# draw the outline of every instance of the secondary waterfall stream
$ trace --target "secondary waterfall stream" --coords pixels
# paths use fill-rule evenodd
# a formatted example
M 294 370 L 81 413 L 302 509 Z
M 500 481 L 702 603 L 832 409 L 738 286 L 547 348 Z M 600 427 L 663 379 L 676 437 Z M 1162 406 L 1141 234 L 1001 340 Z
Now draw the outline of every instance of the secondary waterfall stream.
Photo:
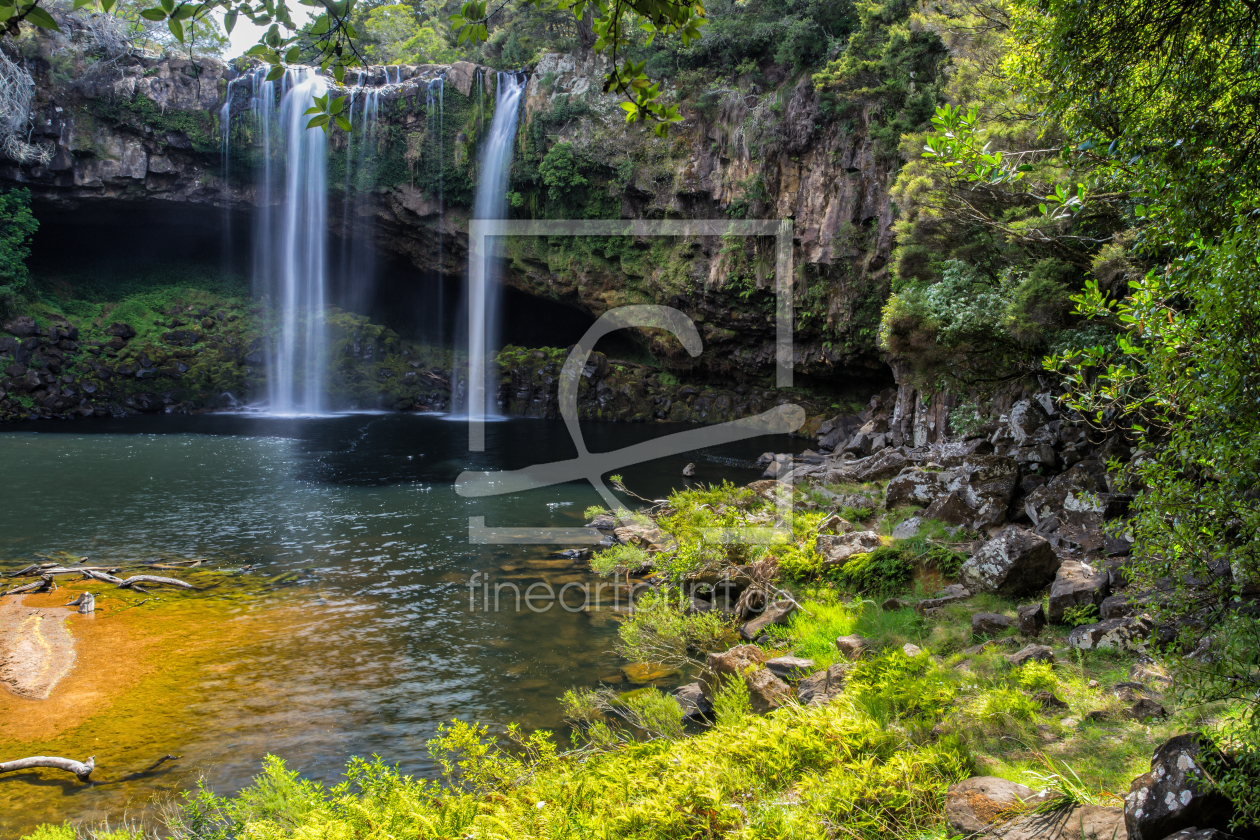
M 477 417 L 499 415 L 496 398 L 498 374 L 489 370 L 489 362 L 498 348 L 502 269 L 501 262 L 493 257 L 499 241 L 492 239 L 486 243 L 491 258 L 485 259 L 485 271 L 471 272 L 465 294 L 465 310 L 468 314 L 467 327 L 468 368 L 467 389 L 462 396 L 457 390 L 453 397 L 456 413 Z M 523 75 L 513 72 L 499 72 L 497 79 L 493 119 L 483 151 L 473 215 L 474 219 L 497 221 L 507 218 L 507 189 L 520 103 L 528 80 Z M 475 371 L 482 371 L 482 377 L 475 376 Z

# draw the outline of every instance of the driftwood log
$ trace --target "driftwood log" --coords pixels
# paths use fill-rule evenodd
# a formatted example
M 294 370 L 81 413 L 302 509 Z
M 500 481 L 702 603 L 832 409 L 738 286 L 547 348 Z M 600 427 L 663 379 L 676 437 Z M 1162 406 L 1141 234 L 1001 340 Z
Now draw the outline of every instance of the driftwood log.
M 94 603 L 95 597 L 93 593 L 89 592 L 83 592 L 76 598 L 65 605 L 68 606 L 79 606 L 78 612 L 81 614 L 90 614 L 94 612 Z
M 45 575 L 38 581 L 13 588 L 0 594 L 5 596 L 10 595 L 38 592 L 48 592 L 55 591 L 57 587 L 51 575 Z
M 88 569 L 81 570 L 85 578 L 120 585 L 124 582 L 122 579 L 110 574 Z
M 149 575 L 135 575 L 117 583 L 120 588 L 132 588 L 142 592 L 136 585 L 141 583 L 153 585 L 167 585 L 187 589 L 194 589 L 192 585 L 180 580 L 172 578 Z
M 81 762 L 59 757 L 36 756 L 5 762 L 0 762 L 0 773 L 44 767 L 63 770 L 74 774 L 80 782 L 88 782 L 89 778 L 95 767 L 94 756 L 89 757 L 85 762 Z

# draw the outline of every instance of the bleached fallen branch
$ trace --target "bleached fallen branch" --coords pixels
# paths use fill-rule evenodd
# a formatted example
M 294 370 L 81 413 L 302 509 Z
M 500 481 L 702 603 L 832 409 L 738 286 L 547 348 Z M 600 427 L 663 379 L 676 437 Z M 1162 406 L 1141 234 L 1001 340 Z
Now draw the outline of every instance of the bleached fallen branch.
M 149 575 L 136 575 L 119 582 L 117 585 L 121 588 L 129 588 L 140 590 L 136 585 L 143 583 L 153 585 L 165 585 L 188 589 L 195 589 L 192 585 L 186 582 L 172 578 Z
M 47 591 L 53 591 L 57 588 L 51 576 L 45 575 L 38 581 L 21 586 L 15 587 L 0 594 L 5 596 L 10 595 Z
M 94 769 L 95 765 L 94 756 L 89 757 L 85 762 L 81 762 L 59 757 L 36 756 L 5 762 L 0 762 L 0 773 L 44 767 L 63 770 L 75 774 L 79 781 L 86 783 Z

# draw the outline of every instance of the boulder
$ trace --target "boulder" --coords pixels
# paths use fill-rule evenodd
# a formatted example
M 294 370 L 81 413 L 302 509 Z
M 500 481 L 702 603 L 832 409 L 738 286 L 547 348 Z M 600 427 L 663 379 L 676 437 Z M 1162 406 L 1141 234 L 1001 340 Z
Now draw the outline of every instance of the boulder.
M 881 607 L 882 611 L 893 611 L 905 608 L 909 604 L 905 601 L 899 598 L 891 597 L 882 602 Z
M 744 624 L 740 629 L 740 636 L 747 641 L 753 641 L 759 638 L 768 626 L 786 624 L 789 618 L 796 610 L 797 606 L 793 601 L 782 599 L 768 605 L 761 614 Z
M 1125 822 L 1130 840 L 1162 840 L 1175 832 L 1191 828 L 1228 830 L 1233 805 L 1226 797 L 1213 789 L 1200 765 L 1202 746 L 1199 735 L 1192 733 L 1174 737 L 1157 748 L 1152 759 L 1150 772 L 1135 779 L 1125 800 Z
M 990 613 L 976 613 L 971 616 L 971 628 L 973 636 L 995 636 L 1014 626 L 1015 622 L 1011 619 L 1000 614 Z
M 955 584 L 947 587 L 932 598 L 920 601 L 915 604 L 915 610 L 921 615 L 951 603 L 963 600 L 972 596 L 972 592 L 960 584 Z
M 1104 620 L 1125 618 L 1134 614 L 1134 610 L 1129 601 L 1129 595 L 1121 593 L 1110 595 L 1100 603 L 1100 617 Z
M 1163 840 L 1237 840 L 1233 836 L 1225 832 L 1215 828 L 1200 829 L 1196 827 L 1191 827 L 1174 833 Z
M 864 655 L 873 645 L 872 641 L 856 634 L 838 637 L 835 642 L 837 649 L 846 659 L 855 660 Z
M 1149 698 L 1154 696 L 1153 692 L 1140 682 L 1121 682 L 1112 687 L 1112 693 L 1120 700 L 1127 703 L 1134 703 L 1142 699 Z
M 726 651 L 709 654 L 706 659 L 706 670 L 712 674 L 719 676 L 727 676 L 740 674 L 751 668 L 763 665 L 765 660 L 765 654 L 760 647 L 750 644 L 734 646 Z M 711 682 L 705 684 L 711 687 Z
M 747 673 L 743 677 L 748 689 L 751 707 L 755 713 L 764 714 L 774 710 L 791 701 L 793 693 L 788 685 L 763 666 Z
M 942 480 L 946 473 L 918 468 L 908 468 L 889 480 L 885 493 L 885 509 L 889 510 L 906 505 L 929 506 L 946 492 Z
M 1140 721 L 1155 718 L 1161 719 L 1167 717 L 1167 712 L 1164 707 L 1154 700 L 1149 698 L 1143 697 L 1134 702 L 1125 712 L 1128 717 Z
M 1040 524 L 1043 519 L 1069 511 L 1103 513 L 1104 507 L 1100 495 L 1107 492 L 1105 467 L 1097 461 L 1083 461 L 1073 465 L 1063 473 L 1053 478 L 1045 485 L 1030 492 L 1024 501 L 1024 511 L 1035 525 Z
M 1027 813 L 992 828 L 981 836 L 987 840 L 1127 840 L 1124 821 L 1124 813 L 1121 808 L 1090 805 L 1069 805 L 1052 810 Z
M 1031 661 L 1054 663 L 1055 659 L 1053 650 L 1049 646 L 1030 644 L 1018 651 L 1005 657 L 1008 663 L 1014 667 L 1019 667 Z
M 996 777 L 983 776 L 970 778 L 950 786 L 946 791 L 945 811 L 949 835 L 954 836 L 970 836 L 986 831 L 1003 814 L 1036 798 L 1036 794 L 1032 789 L 1020 784 Z
M 853 471 L 854 479 L 859 482 L 879 481 L 889 479 L 899 474 L 910 462 L 904 450 L 899 447 L 889 447 L 854 466 Z
M 15 336 L 22 338 L 36 336 L 40 334 L 40 330 L 33 318 L 29 316 L 21 316 L 8 321 L 3 325 L 3 329 Z
M 1145 644 L 1156 627 L 1147 616 L 1132 616 L 1119 619 L 1111 619 L 1074 628 L 1070 633 L 1068 639 L 1069 646 L 1083 650 L 1108 649 L 1127 651 L 1140 650 Z
M 1048 614 L 1049 622 L 1062 623 L 1066 609 L 1092 604 L 1100 605 L 1109 592 L 1109 575 L 1105 568 L 1096 568 L 1086 563 L 1074 560 L 1067 560 L 1060 565 L 1051 589 Z
M 907 643 L 902 646 L 902 651 L 906 657 L 913 658 L 918 656 L 923 653 L 922 649 L 918 646 L 911 643 Z
M 995 455 L 971 455 L 964 458 L 957 467 L 942 474 L 941 481 L 944 493 L 931 503 L 924 514 L 928 518 L 936 519 L 978 531 L 994 528 L 1004 522 L 1019 479 L 1019 466 L 1013 459 Z
M 765 664 L 775 675 L 783 679 L 796 679 L 814 667 L 815 662 L 811 659 L 789 656 L 783 656 L 768 660 Z
M 136 335 L 135 329 L 127 323 L 115 322 L 105 330 L 106 334 L 120 338 L 124 340 L 132 338 Z
M 1043 605 L 1039 602 L 1034 604 L 1019 605 L 1017 612 L 1020 633 L 1025 636 L 1036 637 L 1046 625 L 1047 621 Z
M 1043 407 L 1038 401 L 1025 399 L 1015 403 L 1007 414 L 1007 427 L 1012 438 L 1020 446 L 1024 446 L 1030 443 L 1035 432 L 1050 422 L 1051 418 Z
M 802 704 L 809 705 L 821 705 L 829 702 L 839 695 L 843 690 L 845 678 L 850 666 L 838 664 L 811 675 L 800 682 L 797 689 L 797 697 Z
M 692 719 L 704 719 L 712 716 L 712 706 L 710 700 L 705 696 L 704 689 L 701 683 L 695 682 L 677 688 L 670 692 L 679 703 L 683 710 L 684 717 Z
M 856 531 L 851 533 L 836 535 L 823 534 L 816 537 L 815 549 L 823 557 L 824 566 L 842 566 L 855 554 L 870 552 L 882 544 L 879 535 L 873 531 Z
M 918 535 L 923 525 L 924 519 L 919 516 L 913 516 L 895 526 L 891 534 L 894 539 L 910 539 Z
M 1048 541 L 1030 531 L 1010 527 L 979 548 L 961 567 L 959 578 L 973 592 L 988 591 L 1011 597 L 1036 592 L 1052 582 L 1060 562 Z

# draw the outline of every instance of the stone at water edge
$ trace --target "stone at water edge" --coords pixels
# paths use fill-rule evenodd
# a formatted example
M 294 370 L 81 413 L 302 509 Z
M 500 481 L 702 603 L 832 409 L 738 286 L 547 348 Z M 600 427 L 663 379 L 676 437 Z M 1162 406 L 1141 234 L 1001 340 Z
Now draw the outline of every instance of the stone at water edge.
M 855 660 L 864 655 L 873 645 L 872 641 L 856 634 L 838 637 L 835 643 L 838 651 L 849 660 Z
M 679 703 L 683 710 L 684 717 L 694 719 L 707 718 L 712 715 L 712 706 L 710 700 L 706 697 L 701 683 L 695 682 L 674 689 L 670 693 Z
M 1130 840 L 1162 840 L 1172 833 L 1193 827 L 1201 829 L 1214 828 L 1227 831 L 1234 806 L 1225 796 L 1213 790 L 1204 772 L 1199 765 L 1202 749 L 1200 737 L 1196 732 L 1174 737 L 1156 749 L 1151 762 L 1151 771 L 1135 779 L 1125 800 L 1125 822 Z
M 1057 571 L 1049 598 L 1048 620 L 1053 623 L 1062 623 L 1067 609 L 1089 605 L 1100 605 L 1109 592 L 1109 574 L 1105 568 L 1096 568 L 1086 563 L 1073 560 L 1068 560 L 1063 562 Z
M 621 667 L 622 672 L 627 679 L 635 683 L 644 684 L 667 678 L 678 673 L 676 668 L 646 663 L 632 663 Z
M 796 603 L 783 599 L 768 605 L 760 615 L 740 627 L 740 636 L 747 641 L 753 641 L 759 638 L 768 626 L 786 624 L 788 619 L 797 610 Z
M 821 705 L 829 702 L 837 697 L 842 693 L 847 673 L 851 666 L 838 664 L 811 675 L 800 682 L 797 689 L 797 695 L 800 702 L 806 705 Z
M 751 708 L 755 713 L 762 714 L 772 711 L 791 701 L 793 693 L 790 687 L 764 666 L 743 675 L 744 680 L 748 688 Z
M 973 592 L 992 592 L 1011 597 L 1037 592 L 1052 582 L 1060 562 L 1048 541 L 1030 531 L 1010 527 L 982 546 L 962 564 L 959 575 L 960 580 Z
M 685 477 L 694 477 L 696 471 L 696 467 L 694 463 L 689 463 L 682 469 L 682 475 Z
M 768 660 L 765 664 L 768 669 L 777 676 L 783 679 L 791 679 L 801 676 L 815 666 L 815 660 L 792 656 L 783 656 Z
M 1027 637 L 1036 637 L 1047 624 L 1044 606 L 1040 603 L 1033 604 L 1021 605 L 1017 611 L 1019 630 L 1021 634 Z
M 976 613 L 971 616 L 971 631 L 973 636 L 995 636 L 1011 628 L 1016 623 L 1011 619 L 1003 615 L 992 613 Z

